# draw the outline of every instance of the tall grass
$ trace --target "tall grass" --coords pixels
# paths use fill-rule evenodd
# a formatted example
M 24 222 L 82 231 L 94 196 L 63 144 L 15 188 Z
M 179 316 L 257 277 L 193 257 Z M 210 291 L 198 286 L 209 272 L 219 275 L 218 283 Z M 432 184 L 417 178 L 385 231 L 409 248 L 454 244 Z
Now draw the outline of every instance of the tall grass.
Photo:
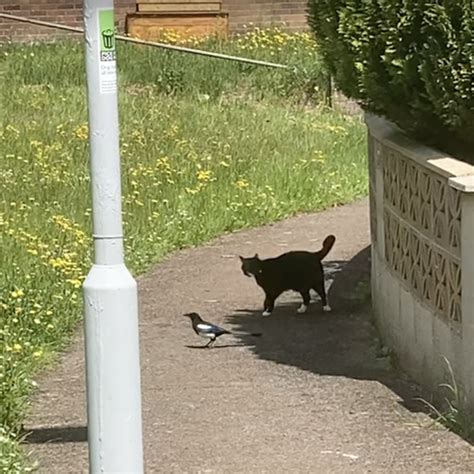
M 313 41 L 307 33 L 289 35 L 277 30 L 252 32 L 231 42 L 213 39 L 200 41 L 196 38 L 186 42 L 206 50 L 266 60 L 287 65 L 289 70 L 274 69 L 226 60 L 214 59 L 155 48 L 124 43 L 117 43 L 118 62 L 121 85 L 154 85 L 159 92 L 177 95 L 205 95 L 213 99 L 230 96 L 239 98 L 243 96 L 259 99 L 270 96 L 283 98 L 287 101 L 320 100 L 327 92 L 327 77 L 316 54 Z M 66 41 L 53 44 L 37 45 L 34 49 L 20 47 L 16 45 L 4 46 L 4 59 L 13 53 L 15 60 L 5 60 L 5 71 L 8 77 L 23 85 L 47 84 L 52 87 L 61 86 L 83 86 L 84 74 L 83 43 L 76 41 Z M 170 34 L 168 37 L 176 41 L 178 37 Z
M 172 250 L 203 242 L 220 233 L 276 220 L 303 211 L 312 211 L 349 201 L 366 193 L 365 144 L 362 123 L 318 106 L 312 108 L 296 106 L 309 97 L 315 104 L 324 85 L 324 73 L 307 74 L 318 60 L 304 38 L 287 40 L 274 59 L 307 65 L 298 69 L 299 80 L 290 81 L 288 73 L 256 68 L 128 46 L 120 46 L 120 115 L 123 186 L 123 212 L 127 263 L 135 274 L 142 272 Z M 82 47 L 73 41 L 55 44 L 30 46 L 3 45 L 0 50 L 3 83 L 0 92 L 0 269 L 0 335 L 2 351 L 0 357 L 0 470 L 12 473 L 24 468 L 15 439 L 28 408 L 29 393 L 35 385 L 34 376 L 68 340 L 82 315 L 80 288 L 91 263 L 91 215 L 89 189 L 87 117 L 84 83 Z M 249 37 L 247 51 L 245 41 L 209 45 L 230 52 L 243 51 L 261 58 L 272 48 L 254 47 L 255 37 Z

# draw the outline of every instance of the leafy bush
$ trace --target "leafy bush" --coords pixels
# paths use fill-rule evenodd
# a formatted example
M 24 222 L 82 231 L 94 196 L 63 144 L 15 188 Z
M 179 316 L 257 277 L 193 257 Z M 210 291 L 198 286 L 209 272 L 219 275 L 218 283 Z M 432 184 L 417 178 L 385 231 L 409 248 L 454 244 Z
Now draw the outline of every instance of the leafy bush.
M 315 34 L 320 51 L 327 66 L 333 75 L 336 85 L 342 92 L 358 101 L 365 109 L 385 116 L 413 135 L 429 144 L 437 146 L 474 162 L 474 39 L 474 8 L 471 0 L 309 0 L 309 22 Z

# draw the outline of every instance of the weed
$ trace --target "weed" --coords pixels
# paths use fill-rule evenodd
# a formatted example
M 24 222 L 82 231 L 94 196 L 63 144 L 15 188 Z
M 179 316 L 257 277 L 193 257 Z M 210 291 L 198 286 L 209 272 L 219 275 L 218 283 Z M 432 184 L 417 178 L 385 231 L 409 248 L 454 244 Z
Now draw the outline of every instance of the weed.
M 447 394 L 444 399 L 444 407 L 439 409 L 429 402 L 422 398 L 417 399 L 428 407 L 433 418 L 450 430 L 458 434 L 465 439 L 471 442 L 474 441 L 474 423 L 471 416 L 464 410 L 463 405 L 462 394 L 456 380 L 452 366 L 448 359 L 442 356 L 447 366 L 450 381 L 439 385 L 439 387 L 447 390 Z

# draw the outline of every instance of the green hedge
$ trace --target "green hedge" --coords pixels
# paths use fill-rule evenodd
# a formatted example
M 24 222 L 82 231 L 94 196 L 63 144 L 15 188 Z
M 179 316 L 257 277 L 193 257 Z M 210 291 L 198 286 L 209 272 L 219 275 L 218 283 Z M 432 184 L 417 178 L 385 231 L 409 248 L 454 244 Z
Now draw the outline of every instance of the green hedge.
M 334 78 L 336 86 L 346 95 L 357 100 L 366 110 L 383 115 L 426 143 L 456 154 L 463 159 L 474 161 L 474 13 L 473 0 L 309 0 L 309 21 L 326 64 Z

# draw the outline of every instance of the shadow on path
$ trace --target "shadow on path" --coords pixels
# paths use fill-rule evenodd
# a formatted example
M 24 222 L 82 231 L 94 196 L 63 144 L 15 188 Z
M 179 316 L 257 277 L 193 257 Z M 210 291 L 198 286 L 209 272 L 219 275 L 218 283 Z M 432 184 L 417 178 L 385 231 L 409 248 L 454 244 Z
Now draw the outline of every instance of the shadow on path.
M 31 429 L 26 432 L 23 443 L 32 444 L 55 443 L 55 444 L 85 442 L 87 441 L 87 427 L 83 426 L 64 426 L 60 427 L 40 428 Z
M 259 358 L 295 367 L 321 375 L 343 376 L 355 379 L 380 381 L 402 398 L 401 404 L 412 411 L 426 411 L 424 405 L 414 399 L 420 395 L 417 385 L 410 382 L 392 368 L 388 357 L 378 357 L 378 336 L 371 319 L 370 298 L 370 247 L 366 247 L 349 262 L 331 261 L 325 262 L 325 269 L 328 281 L 333 281 L 328 294 L 332 312 L 324 314 L 319 300 L 312 304 L 306 314 L 300 315 L 295 312 L 301 301 L 296 293 L 294 302 L 277 303 L 272 316 L 263 319 L 260 311 L 238 308 L 226 316 L 227 321 L 233 325 L 236 331 L 252 332 L 257 330 L 262 332 L 264 337 L 253 341 L 252 350 Z

